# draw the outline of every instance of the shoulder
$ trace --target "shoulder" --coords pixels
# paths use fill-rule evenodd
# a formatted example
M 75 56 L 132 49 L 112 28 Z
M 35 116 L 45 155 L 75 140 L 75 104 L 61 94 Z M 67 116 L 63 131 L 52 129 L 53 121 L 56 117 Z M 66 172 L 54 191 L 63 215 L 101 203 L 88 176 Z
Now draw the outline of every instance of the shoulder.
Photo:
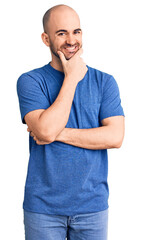
M 25 72 L 20 75 L 17 80 L 17 86 L 20 85 L 24 85 L 24 84 L 28 85 L 33 84 L 39 84 L 43 82 L 45 77 L 44 65 L 43 67 L 35 68 L 31 70 Z
M 37 79 L 43 76 L 44 74 L 44 65 L 43 67 L 35 68 L 31 70 L 25 72 L 20 75 L 19 78 L 29 77 L 33 77 L 33 78 Z
M 113 75 L 110 74 L 101 70 L 97 69 L 93 67 L 91 67 L 88 65 L 87 65 L 90 77 L 92 77 L 98 84 L 100 86 L 103 88 L 107 82 L 112 81 L 114 81 L 115 80 L 113 76 Z

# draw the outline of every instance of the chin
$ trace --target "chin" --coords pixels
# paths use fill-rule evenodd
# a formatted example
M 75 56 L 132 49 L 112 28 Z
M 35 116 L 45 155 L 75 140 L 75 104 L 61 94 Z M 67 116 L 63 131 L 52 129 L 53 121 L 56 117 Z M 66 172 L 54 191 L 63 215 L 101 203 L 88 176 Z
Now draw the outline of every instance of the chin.
M 67 61 L 68 60 L 72 58 L 71 57 L 67 58 L 68 57 L 65 57 Z
M 72 58 L 75 54 L 75 53 L 70 57 L 65 56 L 66 60 L 68 60 Z

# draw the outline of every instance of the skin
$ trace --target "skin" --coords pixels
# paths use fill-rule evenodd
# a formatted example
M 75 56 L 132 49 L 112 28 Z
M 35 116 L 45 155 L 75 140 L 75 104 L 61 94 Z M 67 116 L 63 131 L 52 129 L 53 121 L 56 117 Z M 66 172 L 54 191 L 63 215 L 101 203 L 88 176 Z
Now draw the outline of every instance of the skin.
M 52 61 L 51 61 L 50 65 L 54 68 L 59 71 L 64 72 L 63 59 L 70 60 L 75 54 L 77 52 L 82 48 L 82 30 L 80 24 L 80 20 L 78 14 L 72 9 L 66 6 L 61 6 L 53 10 L 51 14 L 48 25 L 48 33 L 44 32 L 41 35 L 42 40 L 45 45 L 50 49 Z M 40 145 L 44 144 L 48 144 L 51 142 L 43 141 L 39 140 L 36 135 L 32 132 L 30 130 L 28 126 L 27 130 L 36 142 L 36 143 Z M 76 49 L 73 51 L 69 50 L 71 51 L 66 50 L 66 47 L 72 47 L 76 45 Z M 57 33 L 55 32 L 59 30 L 66 30 L 65 32 L 63 31 Z M 65 128 L 62 132 L 62 135 L 64 131 L 65 133 Z M 63 56 L 60 54 L 63 53 Z
M 71 75 L 73 80 L 72 73 L 76 68 L 76 62 L 72 62 L 73 58 L 77 51 L 81 51 L 82 47 L 82 31 L 76 31 L 76 29 L 81 29 L 80 25 L 80 21 L 78 16 L 76 12 L 68 7 L 65 6 L 56 8 L 52 13 L 50 17 L 49 22 L 48 34 L 44 32 L 41 36 L 44 43 L 50 49 L 52 60 L 50 64 L 54 68 L 59 71 L 65 72 L 65 74 Z M 58 136 L 57 135 L 55 141 L 59 141 L 79 147 L 90 149 L 98 149 L 119 148 L 122 143 L 124 135 L 124 116 L 116 116 L 114 117 L 110 117 L 102 120 L 102 127 L 88 129 L 84 129 L 64 128 Z M 30 131 L 28 126 L 27 130 L 36 142 L 39 145 L 50 144 L 50 142 L 42 141 L 36 137 L 34 133 Z M 75 51 L 68 51 L 64 48 L 71 47 L 76 46 Z M 64 29 L 67 32 L 61 32 L 57 33 L 55 32 L 60 29 Z M 77 67 L 83 59 L 79 58 L 77 60 Z M 81 64 L 80 68 L 81 70 L 86 67 Z M 73 75 L 76 76 L 76 73 Z
M 58 50 L 62 52 L 67 60 L 68 60 L 73 57 L 76 52 L 82 47 L 82 30 L 80 31 L 74 31 L 77 29 L 81 29 L 79 17 L 75 11 L 65 6 L 61 7 L 59 7 L 52 12 L 50 17 L 49 22 L 48 34 L 44 32 L 43 32 L 41 36 L 42 40 L 46 46 L 50 48 L 51 56 L 52 57 L 51 66 L 57 70 L 64 72 L 63 67 L 58 52 L 57 53 Z M 64 48 L 69 47 L 73 47 L 71 46 L 75 46 L 77 47 L 74 52 L 69 52 Z M 61 30 L 60 29 L 68 31 L 66 32 L 60 32 L 56 33 L 56 31 Z
M 102 120 L 102 122 L 103 126 L 96 128 L 84 129 L 68 128 L 64 128 L 64 130 L 56 137 L 55 141 L 59 141 L 72 145 L 83 148 L 96 150 L 99 149 L 104 149 L 119 148 L 121 147 L 124 136 L 124 117 L 122 116 L 116 116 L 114 117 L 110 117 Z M 31 135 L 34 139 L 38 145 L 50 144 L 50 142 L 45 141 L 41 141 L 36 137 L 34 133 L 31 133 Z M 30 131 L 29 127 L 26 131 Z

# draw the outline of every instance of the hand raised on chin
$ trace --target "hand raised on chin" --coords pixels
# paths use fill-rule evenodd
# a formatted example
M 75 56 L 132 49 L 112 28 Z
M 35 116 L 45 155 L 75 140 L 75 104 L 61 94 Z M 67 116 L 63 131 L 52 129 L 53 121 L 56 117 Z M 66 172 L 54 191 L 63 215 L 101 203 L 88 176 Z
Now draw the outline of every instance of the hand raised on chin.
M 70 78 L 76 83 L 77 83 L 83 79 L 85 75 L 88 70 L 88 69 L 82 58 L 80 57 L 83 52 L 82 46 L 69 60 L 66 60 L 65 56 L 64 56 L 63 52 L 59 51 L 57 51 L 58 54 L 60 58 L 63 68 L 65 76 L 65 77 L 69 77 Z

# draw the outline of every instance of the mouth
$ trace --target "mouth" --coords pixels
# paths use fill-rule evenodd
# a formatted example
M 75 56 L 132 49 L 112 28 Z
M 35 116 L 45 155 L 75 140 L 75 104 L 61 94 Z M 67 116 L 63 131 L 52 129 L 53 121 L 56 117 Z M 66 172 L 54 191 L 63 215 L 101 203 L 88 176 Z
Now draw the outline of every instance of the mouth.
M 64 48 L 65 50 L 65 52 L 69 53 L 73 53 L 77 51 L 78 50 L 78 46 L 74 46 L 72 47 L 68 47 Z

